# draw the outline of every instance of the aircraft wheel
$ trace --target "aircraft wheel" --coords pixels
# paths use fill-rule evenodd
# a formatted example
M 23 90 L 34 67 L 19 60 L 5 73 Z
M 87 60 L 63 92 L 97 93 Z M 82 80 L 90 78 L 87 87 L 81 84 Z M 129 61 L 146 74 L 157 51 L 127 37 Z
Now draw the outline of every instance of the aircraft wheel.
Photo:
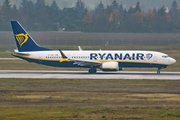
M 92 69 L 89 69 L 89 74 L 94 74 L 98 71 L 94 68 L 90 68 Z
M 160 71 L 158 69 L 157 74 L 160 74 Z

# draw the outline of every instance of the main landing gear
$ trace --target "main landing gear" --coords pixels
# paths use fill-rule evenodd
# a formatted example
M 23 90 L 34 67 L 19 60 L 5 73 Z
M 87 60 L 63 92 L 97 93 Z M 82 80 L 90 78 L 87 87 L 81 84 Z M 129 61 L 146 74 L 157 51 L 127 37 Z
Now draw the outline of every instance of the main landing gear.
M 96 68 L 90 68 L 89 70 L 89 74 L 95 74 L 97 72 Z

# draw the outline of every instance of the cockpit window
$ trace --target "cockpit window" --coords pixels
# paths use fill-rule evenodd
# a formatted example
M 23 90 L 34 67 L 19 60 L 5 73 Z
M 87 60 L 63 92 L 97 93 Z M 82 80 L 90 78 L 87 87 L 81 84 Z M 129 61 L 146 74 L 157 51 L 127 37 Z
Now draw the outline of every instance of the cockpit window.
M 161 56 L 164 58 L 168 58 L 170 56 Z

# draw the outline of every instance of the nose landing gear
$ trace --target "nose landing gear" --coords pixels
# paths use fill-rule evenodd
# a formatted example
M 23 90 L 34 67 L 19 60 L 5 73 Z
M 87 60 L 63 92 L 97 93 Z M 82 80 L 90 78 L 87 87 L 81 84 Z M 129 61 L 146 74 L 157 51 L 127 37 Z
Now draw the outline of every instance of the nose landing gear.
M 157 74 L 160 74 L 160 70 L 164 68 L 163 67 L 160 67 L 159 69 L 158 67 Z
M 166 68 L 166 66 L 164 67 L 158 67 L 157 74 L 160 74 L 160 70 Z
M 160 74 L 160 70 L 158 68 L 157 74 Z

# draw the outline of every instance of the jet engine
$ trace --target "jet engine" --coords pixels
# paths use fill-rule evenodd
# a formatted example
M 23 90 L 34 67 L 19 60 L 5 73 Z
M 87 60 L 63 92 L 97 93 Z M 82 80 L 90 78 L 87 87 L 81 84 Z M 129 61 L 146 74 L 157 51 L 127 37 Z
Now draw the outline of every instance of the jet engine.
M 120 70 L 119 67 L 118 62 L 105 62 L 101 64 L 103 65 L 101 67 L 102 71 L 119 71 Z

